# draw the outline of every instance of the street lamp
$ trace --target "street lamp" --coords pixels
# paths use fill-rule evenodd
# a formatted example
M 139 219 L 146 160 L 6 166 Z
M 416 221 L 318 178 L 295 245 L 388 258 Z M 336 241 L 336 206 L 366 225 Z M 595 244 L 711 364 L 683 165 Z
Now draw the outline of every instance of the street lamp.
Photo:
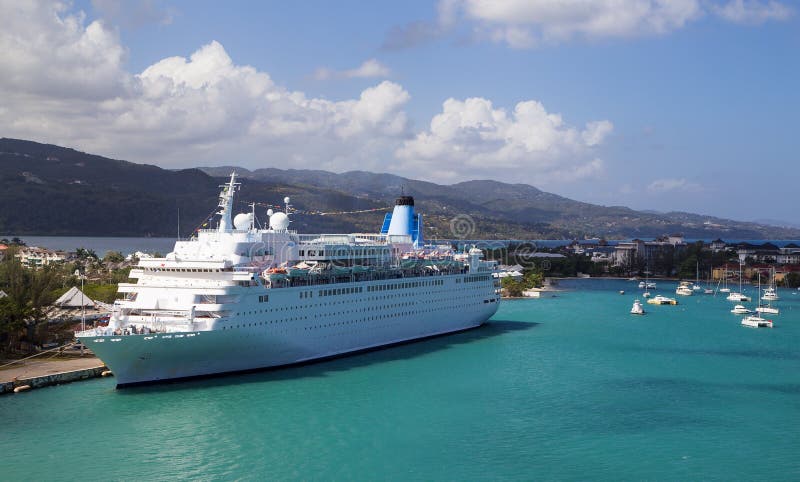
M 79 271 L 79 275 L 81 283 L 81 299 L 82 317 L 81 332 L 85 331 L 85 303 L 84 284 L 84 280 L 85 276 L 84 273 Z M 84 347 L 81 342 L 80 348 L 81 356 L 85 355 L 84 354 Z

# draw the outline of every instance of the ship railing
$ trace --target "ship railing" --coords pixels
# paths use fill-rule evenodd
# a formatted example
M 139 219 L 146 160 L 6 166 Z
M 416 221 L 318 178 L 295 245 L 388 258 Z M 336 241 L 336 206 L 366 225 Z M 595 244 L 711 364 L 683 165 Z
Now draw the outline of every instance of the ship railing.
M 337 275 L 332 273 L 314 273 L 301 277 L 290 277 L 282 276 L 275 279 L 267 279 L 265 283 L 266 287 L 271 289 L 310 286 L 314 286 L 361 282 L 388 280 L 397 279 L 435 277 L 447 275 L 468 274 L 468 266 L 462 267 L 452 267 L 435 269 L 395 269 L 370 271 L 359 273 Z
M 384 245 L 388 243 L 412 243 L 411 235 L 395 235 L 367 233 L 350 233 L 348 234 L 302 234 L 296 235 L 296 240 L 302 244 L 348 244 L 352 245 L 369 244 L 373 244 Z

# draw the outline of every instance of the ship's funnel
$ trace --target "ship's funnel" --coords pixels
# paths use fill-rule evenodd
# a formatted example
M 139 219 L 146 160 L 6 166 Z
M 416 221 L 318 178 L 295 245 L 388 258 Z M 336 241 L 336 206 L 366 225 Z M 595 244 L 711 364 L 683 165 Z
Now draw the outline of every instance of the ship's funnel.
M 423 245 L 422 234 L 422 222 L 421 215 L 414 213 L 414 200 L 412 196 L 402 196 L 396 199 L 394 210 L 392 213 L 387 213 L 382 230 L 382 234 L 397 235 L 410 235 L 416 247 Z

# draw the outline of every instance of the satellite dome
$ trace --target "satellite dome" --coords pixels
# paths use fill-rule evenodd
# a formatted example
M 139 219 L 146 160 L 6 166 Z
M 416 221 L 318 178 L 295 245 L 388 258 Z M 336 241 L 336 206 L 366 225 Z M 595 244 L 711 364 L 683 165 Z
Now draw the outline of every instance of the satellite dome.
M 286 230 L 288 227 L 290 222 L 289 218 L 285 213 L 281 212 L 277 212 L 270 216 L 269 222 L 269 226 L 271 230 L 279 231 Z
M 253 217 L 251 213 L 240 213 L 235 216 L 234 221 L 234 225 L 237 230 L 248 230 L 252 224 Z
M 267 212 L 267 216 L 271 216 L 275 213 L 274 212 L 272 209 L 268 209 Z
M 284 203 L 287 204 L 290 202 L 290 198 L 288 196 L 284 198 Z

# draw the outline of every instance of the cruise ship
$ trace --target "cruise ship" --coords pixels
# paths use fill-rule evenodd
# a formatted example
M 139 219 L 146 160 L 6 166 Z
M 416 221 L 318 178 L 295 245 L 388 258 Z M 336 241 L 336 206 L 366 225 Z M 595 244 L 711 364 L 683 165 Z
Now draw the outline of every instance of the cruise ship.
M 250 212 L 233 215 L 234 198 L 239 186 L 234 172 L 221 188 L 217 229 L 199 229 L 190 240 L 177 240 L 172 252 L 161 258 L 142 258 L 130 273 L 131 282 L 119 284 L 118 295 L 108 326 L 100 326 L 75 335 L 113 371 L 119 387 L 297 364 L 474 328 L 483 324 L 497 311 L 501 294 L 494 276 L 496 262 L 484 260 L 481 249 L 455 250 L 449 245 L 425 245 L 422 234 L 422 216 L 414 212 L 414 199 L 401 195 L 391 213 L 387 213 L 379 234 L 299 234 L 290 228 L 292 208 L 287 197 L 282 211 L 267 210 L 268 227 L 258 227 L 254 203 Z

